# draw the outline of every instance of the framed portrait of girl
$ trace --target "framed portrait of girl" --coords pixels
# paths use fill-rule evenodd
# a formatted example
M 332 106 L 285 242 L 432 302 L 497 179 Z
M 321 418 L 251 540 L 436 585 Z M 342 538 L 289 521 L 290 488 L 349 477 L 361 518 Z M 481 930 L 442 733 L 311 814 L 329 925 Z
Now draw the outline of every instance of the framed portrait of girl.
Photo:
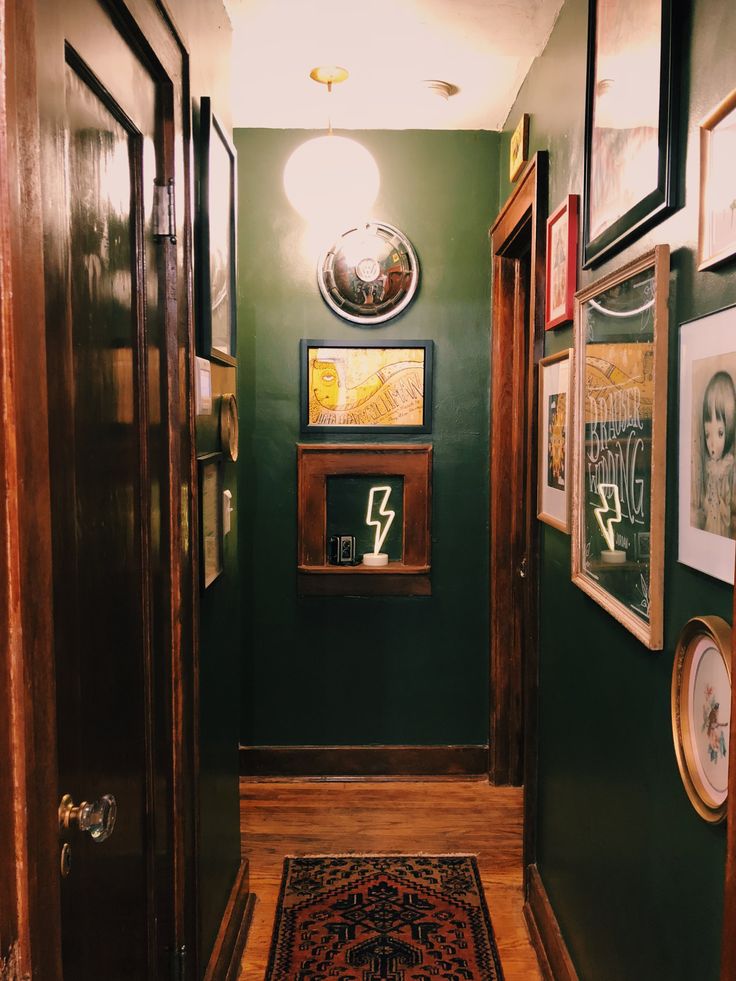
M 736 306 L 732 306 L 706 316 L 684 323 L 680 332 L 680 423 L 679 446 L 679 561 L 725 582 L 733 584 L 736 544 Z

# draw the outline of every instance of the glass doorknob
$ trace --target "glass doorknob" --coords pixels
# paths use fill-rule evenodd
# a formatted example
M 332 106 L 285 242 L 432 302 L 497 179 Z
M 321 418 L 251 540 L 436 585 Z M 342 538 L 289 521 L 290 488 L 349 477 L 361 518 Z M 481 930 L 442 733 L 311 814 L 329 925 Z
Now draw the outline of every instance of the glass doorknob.
M 92 803 L 84 801 L 78 805 L 74 804 L 71 796 L 67 794 L 62 797 L 59 807 L 59 821 L 60 831 L 74 829 L 88 833 L 93 840 L 101 842 L 109 838 L 115 828 L 117 805 L 113 795 L 104 795 Z

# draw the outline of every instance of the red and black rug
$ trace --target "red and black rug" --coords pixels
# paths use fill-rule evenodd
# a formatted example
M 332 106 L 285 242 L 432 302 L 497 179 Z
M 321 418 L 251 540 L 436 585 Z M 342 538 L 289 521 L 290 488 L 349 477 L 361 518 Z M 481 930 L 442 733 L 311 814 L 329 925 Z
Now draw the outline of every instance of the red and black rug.
M 286 858 L 277 911 L 266 981 L 484 981 L 502 981 L 503 975 L 474 855 L 447 856 L 341 856 Z

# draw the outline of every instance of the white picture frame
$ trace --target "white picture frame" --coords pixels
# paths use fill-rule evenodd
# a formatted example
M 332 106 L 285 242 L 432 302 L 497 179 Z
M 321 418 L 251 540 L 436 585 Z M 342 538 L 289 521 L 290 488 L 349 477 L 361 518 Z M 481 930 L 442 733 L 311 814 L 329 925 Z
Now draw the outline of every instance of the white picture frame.
M 678 561 L 729 584 L 734 584 L 734 564 L 736 557 L 736 415 L 736 306 L 732 306 L 684 323 L 680 329 Z M 725 417 L 720 409 L 708 409 L 724 422 L 723 445 L 717 457 L 709 453 L 706 432 L 706 399 L 709 406 L 728 404 Z
M 571 395 L 570 386 L 571 348 L 557 354 L 548 356 L 539 361 L 538 500 L 538 519 L 570 535 L 569 507 L 572 470 L 571 437 L 572 432 Z

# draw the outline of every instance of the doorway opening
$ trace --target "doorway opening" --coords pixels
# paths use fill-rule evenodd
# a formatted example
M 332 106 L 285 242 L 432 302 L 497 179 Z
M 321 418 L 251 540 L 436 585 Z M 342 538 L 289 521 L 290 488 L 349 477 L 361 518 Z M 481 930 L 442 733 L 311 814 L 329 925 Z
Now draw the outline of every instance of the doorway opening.
M 493 784 L 525 785 L 525 869 L 533 862 L 533 828 L 536 799 L 537 588 L 536 453 L 536 385 L 535 368 L 543 349 L 544 321 L 545 229 L 547 206 L 547 154 L 540 151 L 529 164 L 490 230 L 493 269 L 492 324 L 490 499 L 491 663 L 492 703 L 490 733 L 490 779 Z

